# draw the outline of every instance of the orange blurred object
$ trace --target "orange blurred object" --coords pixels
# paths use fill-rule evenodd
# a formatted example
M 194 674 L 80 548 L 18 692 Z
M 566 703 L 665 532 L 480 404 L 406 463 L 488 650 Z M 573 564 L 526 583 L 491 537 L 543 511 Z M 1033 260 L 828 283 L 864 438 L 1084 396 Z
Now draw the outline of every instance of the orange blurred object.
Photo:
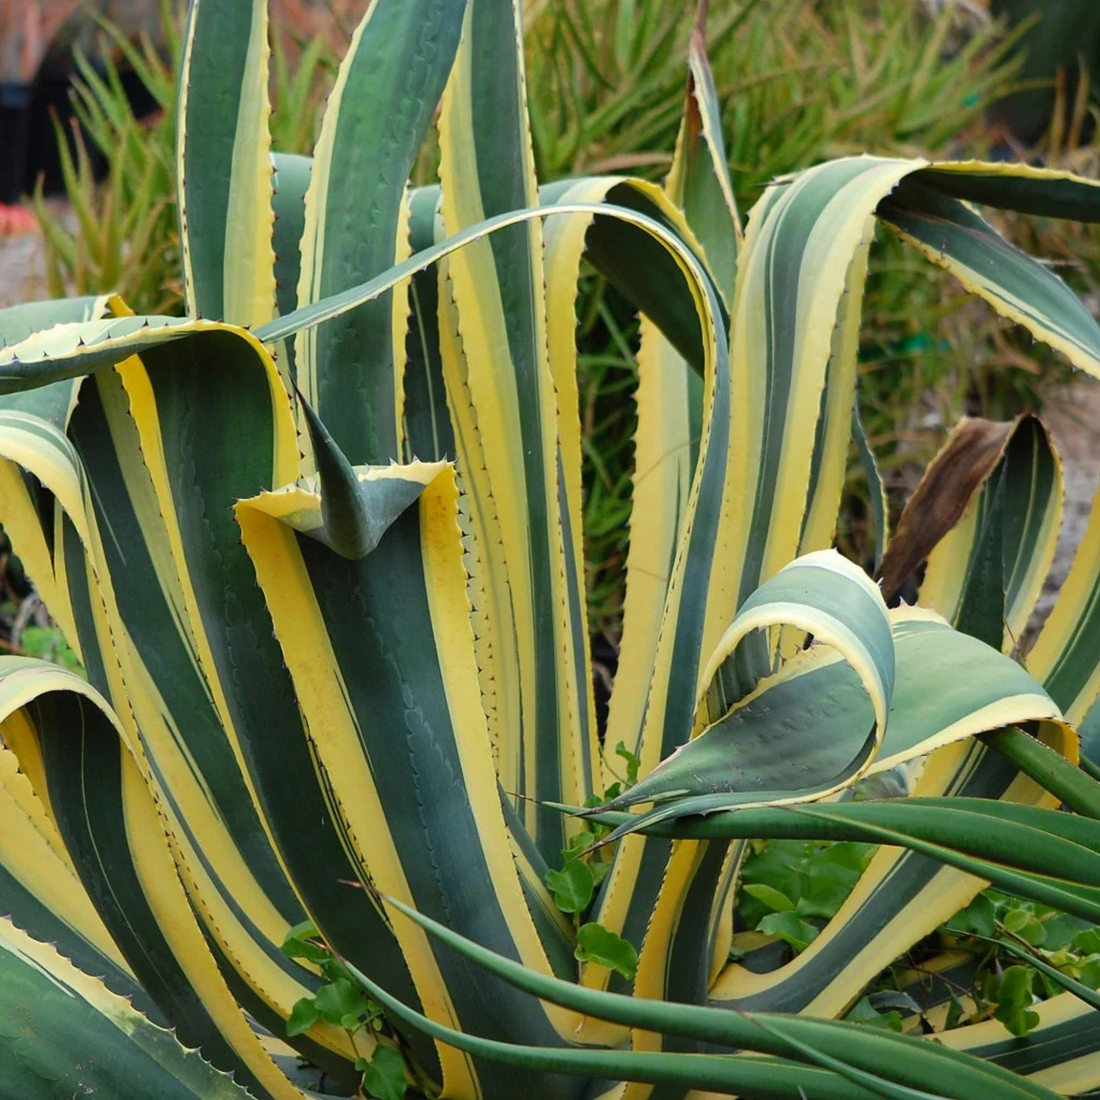
M 33 213 L 21 205 L 0 203 L 0 239 L 5 239 L 37 232 L 38 228 L 38 222 Z

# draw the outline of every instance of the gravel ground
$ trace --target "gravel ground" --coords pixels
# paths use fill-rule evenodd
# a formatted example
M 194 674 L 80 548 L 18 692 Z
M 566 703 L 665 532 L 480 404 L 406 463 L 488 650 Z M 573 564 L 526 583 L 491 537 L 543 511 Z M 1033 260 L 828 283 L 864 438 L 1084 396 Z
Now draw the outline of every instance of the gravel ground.
M 0 308 L 44 297 L 48 295 L 44 266 L 41 240 L 35 233 L 0 240 Z

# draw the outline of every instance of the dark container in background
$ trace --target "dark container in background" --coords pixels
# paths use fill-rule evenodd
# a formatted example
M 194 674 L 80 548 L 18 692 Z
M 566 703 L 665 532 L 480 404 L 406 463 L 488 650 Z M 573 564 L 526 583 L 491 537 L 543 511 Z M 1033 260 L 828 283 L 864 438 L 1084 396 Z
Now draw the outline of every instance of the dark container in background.
M 33 95 L 32 87 L 26 84 L 0 81 L 0 203 L 16 203 L 23 193 L 27 166 L 27 153 Z

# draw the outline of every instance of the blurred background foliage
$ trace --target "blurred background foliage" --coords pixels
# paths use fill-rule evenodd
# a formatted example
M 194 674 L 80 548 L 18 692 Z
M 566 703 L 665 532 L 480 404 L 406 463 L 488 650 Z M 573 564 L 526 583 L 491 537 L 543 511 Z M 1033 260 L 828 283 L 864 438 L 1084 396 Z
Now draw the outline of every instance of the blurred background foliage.
M 740 209 L 747 213 L 769 180 L 827 158 L 863 152 L 928 156 L 971 155 L 986 151 L 985 110 L 1016 87 L 1022 59 L 1016 47 L 1026 27 L 1013 31 L 970 6 L 950 3 L 938 11 L 917 0 L 850 1 L 812 4 L 794 0 L 747 0 L 710 5 L 707 40 L 723 112 L 724 134 Z M 684 61 L 694 5 L 629 0 L 536 0 L 528 9 L 528 71 L 536 161 L 543 178 L 586 172 L 626 172 L 661 179 L 671 159 L 682 101 Z M 903 244 L 891 238 L 876 244 L 866 298 L 861 400 L 870 439 L 899 495 L 907 486 L 914 459 L 927 458 L 959 413 L 1038 403 L 1028 370 L 1003 370 L 1002 324 Z M 586 529 L 591 550 L 589 584 L 594 634 L 614 654 L 622 604 L 621 568 L 628 536 L 630 457 L 628 446 L 636 334 L 635 320 L 594 282 L 580 320 L 582 406 L 586 432 Z M 861 476 L 854 462 L 842 544 L 853 557 L 864 554 Z

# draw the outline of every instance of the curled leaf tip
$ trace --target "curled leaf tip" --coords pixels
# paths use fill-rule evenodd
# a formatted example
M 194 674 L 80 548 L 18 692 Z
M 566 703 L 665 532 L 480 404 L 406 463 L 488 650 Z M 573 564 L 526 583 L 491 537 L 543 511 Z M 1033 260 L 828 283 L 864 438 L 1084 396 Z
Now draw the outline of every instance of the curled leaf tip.
M 378 539 L 372 539 L 365 501 L 360 494 L 358 479 L 351 464 L 333 439 L 320 418 L 299 389 L 295 387 L 303 411 L 315 458 L 320 485 L 324 541 L 337 553 L 351 561 L 363 557 L 373 549 Z

